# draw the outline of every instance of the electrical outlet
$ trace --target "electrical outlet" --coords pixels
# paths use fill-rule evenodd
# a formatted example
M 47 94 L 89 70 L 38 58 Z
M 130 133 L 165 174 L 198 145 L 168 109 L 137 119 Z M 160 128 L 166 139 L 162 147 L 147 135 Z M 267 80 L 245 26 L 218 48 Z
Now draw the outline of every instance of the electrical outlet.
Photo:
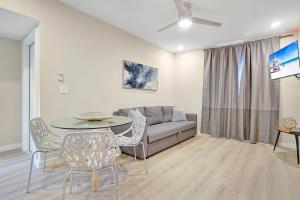
M 70 89 L 68 85 L 61 85 L 60 84 L 59 89 L 60 94 L 70 94 Z

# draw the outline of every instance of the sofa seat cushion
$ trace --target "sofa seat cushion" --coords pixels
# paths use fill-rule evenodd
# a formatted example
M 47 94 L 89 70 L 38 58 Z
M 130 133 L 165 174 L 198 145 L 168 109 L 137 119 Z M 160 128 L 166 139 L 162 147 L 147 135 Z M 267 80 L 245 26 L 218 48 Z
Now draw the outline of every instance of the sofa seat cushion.
M 196 122 L 192 121 L 182 121 L 178 122 L 170 122 L 158 124 L 150 126 L 148 126 L 148 133 L 147 131 L 148 141 L 149 143 L 154 142 L 159 140 L 184 131 L 194 128 L 196 128 Z

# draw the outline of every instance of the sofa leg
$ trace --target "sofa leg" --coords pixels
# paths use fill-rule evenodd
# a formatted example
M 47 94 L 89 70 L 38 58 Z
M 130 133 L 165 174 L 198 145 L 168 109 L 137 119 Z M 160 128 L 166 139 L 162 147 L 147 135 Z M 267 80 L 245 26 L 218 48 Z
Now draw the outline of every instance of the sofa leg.
M 139 143 L 142 145 L 143 153 L 144 163 L 145 161 L 146 174 L 148 174 L 148 170 L 147 161 L 145 150 L 144 144 L 141 142 Z
M 136 155 L 136 146 L 132 146 L 134 147 L 134 157 L 135 161 L 137 156 Z

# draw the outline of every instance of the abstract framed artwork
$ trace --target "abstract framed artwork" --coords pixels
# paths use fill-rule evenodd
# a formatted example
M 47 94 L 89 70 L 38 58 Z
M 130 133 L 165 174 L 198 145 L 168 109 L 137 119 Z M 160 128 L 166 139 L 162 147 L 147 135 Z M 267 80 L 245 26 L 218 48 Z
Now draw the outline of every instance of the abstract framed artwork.
M 158 69 L 156 68 L 137 63 L 125 60 L 124 60 L 123 81 L 123 88 L 132 89 L 154 90 L 158 90 Z

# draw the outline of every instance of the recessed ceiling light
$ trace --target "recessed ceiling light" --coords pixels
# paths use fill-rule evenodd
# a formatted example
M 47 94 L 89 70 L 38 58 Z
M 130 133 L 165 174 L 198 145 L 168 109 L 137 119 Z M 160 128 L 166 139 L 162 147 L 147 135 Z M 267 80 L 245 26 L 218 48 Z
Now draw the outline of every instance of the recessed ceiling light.
M 179 26 L 183 28 L 186 28 L 191 26 L 192 24 L 193 23 L 191 18 L 181 18 L 179 22 L 178 23 Z
M 180 51 L 184 49 L 184 46 L 183 45 L 179 45 L 178 48 L 179 52 Z
M 275 21 L 277 22 L 273 22 L 271 25 L 271 28 L 276 28 L 280 26 L 281 22 L 279 21 Z

